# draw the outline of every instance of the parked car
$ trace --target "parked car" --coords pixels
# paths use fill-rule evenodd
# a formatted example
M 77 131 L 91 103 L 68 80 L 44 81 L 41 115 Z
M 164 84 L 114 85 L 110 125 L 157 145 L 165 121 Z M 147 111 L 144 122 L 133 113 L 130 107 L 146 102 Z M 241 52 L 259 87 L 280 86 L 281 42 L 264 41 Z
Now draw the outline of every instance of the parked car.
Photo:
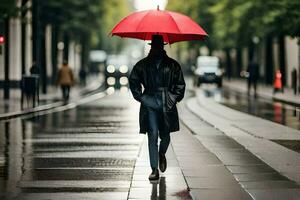
M 105 70 L 105 79 L 107 87 L 112 87 L 119 88 L 123 86 L 128 86 L 128 77 L 130 72 L 129 59 L 126 55 L 109 55 L 107 58 Z
M 195 80 L 194 78 L 194 80 L 196 85 L 199 86 L 203 83 L 214 83 L 218 85 L 218 87 L 222 87 L 222 79 L 223 73 L 221 69 L 220 68 L 220 62 L 218 57 L 212 56 L 199 56 L 197 59 L 197 65 L 194 71 Z

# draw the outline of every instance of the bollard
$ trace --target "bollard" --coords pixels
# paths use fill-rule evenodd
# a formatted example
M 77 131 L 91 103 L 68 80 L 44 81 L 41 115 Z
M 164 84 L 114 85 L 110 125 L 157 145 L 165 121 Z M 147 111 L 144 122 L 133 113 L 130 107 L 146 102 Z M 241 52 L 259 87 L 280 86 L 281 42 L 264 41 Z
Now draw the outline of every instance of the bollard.
M 30 102 L 32 103 L 32 107 L 33 109 L 36 105 L 37 104 L 38 106 L 39 100 L 39 76 L 37 75 L 24 75 L 22 76 L 21 87 L 22 94 L 21 97 L 21 107 L 23 110 L 24 106 L 24 98 L 26 98 L 27 106 L 28 109 L 29 107 Z

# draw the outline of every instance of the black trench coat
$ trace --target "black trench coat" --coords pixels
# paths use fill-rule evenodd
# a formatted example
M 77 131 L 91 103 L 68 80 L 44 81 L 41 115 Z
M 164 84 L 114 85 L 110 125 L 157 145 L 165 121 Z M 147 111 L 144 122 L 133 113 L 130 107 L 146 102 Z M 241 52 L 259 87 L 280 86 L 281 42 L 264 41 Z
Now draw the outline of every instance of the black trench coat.
M 177 108 L 176 103 L 182 100 L 184 96 L 186 86 L 181 68 L 178 62 L 173 59 L 168 57 L 165 51 L 163 51 L 163 58 L 159 67 L 163 67 L 163 89 L 162 93 L 163 107 L 164 131 L 167 132 L 174 132 L 179 130 L 179 121 Z M 140 61 L 134 66 L 130 75 L 129 80 L 130 89 L 134 97 L 137 101 L 141 102 L 143 95 L 153 93 L 153 91 L 157 91 L 157 85 L 155 85 L 155 75 L 151 67 L 156 66 L 153 58 L 150 51 L 148 56 Z M 144 133 L 148 132 L 148 112 L 146 107 L 142 103 L 140 107 L 139 119 L 140 129 L 140 133 Z

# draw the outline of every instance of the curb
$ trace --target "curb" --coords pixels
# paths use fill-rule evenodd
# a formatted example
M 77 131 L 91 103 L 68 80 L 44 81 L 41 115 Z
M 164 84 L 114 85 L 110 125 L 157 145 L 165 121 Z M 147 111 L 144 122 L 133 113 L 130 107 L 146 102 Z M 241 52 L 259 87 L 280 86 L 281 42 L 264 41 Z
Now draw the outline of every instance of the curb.
M 66 104 L 62 101 L 60 101 L 53 103 L 48 104 L 39 106 L 32 108 L 30 108 L 23 110 L 12 112 L 1 114 L 0 115 L 0 121 L 2 121 L 10 119 L 15 118 L 22 116 L 40 112 L 50 110 L 58 107 L 71 105 L 72 104 L 77 104 L 79 105 L 83 103 L 81 101 L 89 97 L 93 97 L 95 95 L 95 93 L 94 92 L 103 87 L 103 83 L 101 83 L 101 85 L 97 87 L 97 88 L 93 90 L 89 90 L 88 87 L 84 88 L 78 92 L 83 96 L 80 96 L 80 99 L 75 100 L 74 102 L 70 102 Z M 98 91 L 96 94 L 103 92 L 104 91 Z
M 300 107 L 300 102 L 291 101 L 278 97 L 275 96 L 271 94 L 270 95 L 266 94 L 263 94 L 258 92 L 257 95 L 259 97 L 264 99 L 269 100 L 280 102 L 294 106 Z M 241 89 L 234 87 L 230 86 L 230 84 L 228 84 L 224 83 L 223 87 L 226 89 L 233 90 L 231 91 L 237 92 L 242 94 L 246 94 L 247 92 Z M 254 95 L 249 95 L 252 96 Z
M 2 114 L 0 116 L 0 121 L 2 120 L 6 120 L 14 118 L 25 115 L 30 114 L 37 112 L 39 112 L 49 110 L 54 108 L 57 107 L 64 105 L 64 103 L 62 102 L 57 102 L 55 103 L 50 104 L 34 107 L 36 108 L 32 108 L 20 111 L 13 112 Z

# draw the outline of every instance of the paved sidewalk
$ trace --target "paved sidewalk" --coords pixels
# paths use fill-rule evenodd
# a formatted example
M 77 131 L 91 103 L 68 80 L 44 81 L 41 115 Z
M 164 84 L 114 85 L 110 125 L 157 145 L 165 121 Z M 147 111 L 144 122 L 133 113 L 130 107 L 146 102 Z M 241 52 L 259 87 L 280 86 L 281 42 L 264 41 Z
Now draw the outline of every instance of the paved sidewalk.
M 283 102 L 288 103 L 295 105 L 300 105 L 300 95 L 294 95 L 293 90 L 290 88 L 284 88 L 284 93 L 279 92 L 274 94 L 273 95 L 273 90 L 272 86 L 260 84 L 258 84 L 257 89 L 257 95 L 260 97 L 268 99 L 272 99 Z M 230 80 L 232 81 L 224 80 L 224 84 L 223 84 L 225 88 L 229 88 L 230 90 L 237 91 L 243 93 L 247 93 L 247 80 L 235 79 Z M 254 94 L 253 87 L 251 89 L 251 94 Z
M 201 94 L 201 89 L 197 93 L 197 98 L 192 98 L 187 101 L 186 105 L 190 112 L 199 118 L 204 120 L 207 124 L 200 123 L 194 118 L 186 117 L 181 113 L 183 121 L 201 143 L 206 148 L 218 158 L 221 162 L 219 164 L 224 166 L 241 186 L 248 193 L 255 199 L 269 200 L 278 199 L 299 199 L 300 193 L 300 154 L 279 145 L 271 140 L 276 139 L 281 139 L 300 140 L 300 132 L 296 130 L 233 110 L 217 103 Z M 215 195 L 220 194 L 214 199 L 222 199 L 221 196 L 226 194 L 233 195 L 227 187 L 231 184 L 222 184 L 223 179 L 214 182 L 216 191 L 211 193 Z M 200 179 L 198 183 L 203 184 L 199 194 L 202 197 L 197 199 L 202 199 L 203 193 L 211 190 L 202 190 L 206 187 L 210 187 L 210 182 L 215 179 L 204 181 Z M 229 196 L 228 199 L 244 199 L 244 197 L 236 197 Z M 215 168 L 211 165 L 207 169 L 212 170 Z M 219 176 L 226 173 L 223 171 Z M 192 175 L 197 174 L 195 170 Z M 220 192 L 224 189 L 224 193 Z
M 0 118 L 5 118 L 11 116 L 17 116 L 19 115 L 47 109 L 58 106 L 63 105 L 63 101 L 61 99 L 61 91 L 59 87 L 49 86 L 47 90 L 48 90 L 48 94 L 40 94 L 40 100 L 39 105 L 34 108 L 28 107 L 26 100 L 24 102 L 24 110 L 21 109 L 21 89 L 11 89 L 10 94 L 10 100 L 4 100 L 0 101 Z M 71 89 L 70 97 L 71 101 L 75 100 L 79 98 L 83 95 L 100 87 L 103 81 L 103 76 L 90 76 L 87 81 L 88 83 L 86 87 L 80 86 L 76 86 Z M 0 94 L 0 98 L 4 99 L 3 98 L 3 88 Z
M 157 184 L 150 184 L 147 178 L 150 172 L 147 147 L 147 138 L 145 137 L 141 151 L 137 159 L 129 194 L 129 199 L 165 199 L 180 199 L 219 200 L 245 200 L 249 199 L 264 200 L 298 200 L 300 195 L 299 154 L 290 150 L 271 141 L 271 139 L 300 139 L 299 131 L 295 130 L 255 117 L 238 112 L 216 103 L 206 98 L 197 91 L 197 98 L 191 98 L 179 104 L 179 110 L 181 121 L 181 130 L 177 133 L 171 133 L 171 145 L 167 153 L 168 169 Z
M 162 199 L 174 199 L 190 200 L 192 199 L 189 193 L 187 185 L 176 157 L 174 153 L 174 150 L 171 145 L 170 145 L 166 156 L 168 160 L 168 167 L 165 173 L 160 173 L 160 180 L 151 182 L 148 179 L 149 174 L 151 173 L 151 168 L 149 167 L 148 144 L 147 146 L 148 141 L 146 136 L 144 136 L 144 140 L 142 145 L 137 159 L 134 170 L 128 199 L 149 199 L 153 200 Z
M 217 147 L 220 152 L 226 151 L 222 143 L 218 144 L 224 135 L 185 109 L 187 108 L 180 108 L 181 120 L 185 123 L 181 125 L 181 131 L 172 138 L 172 142 L 174 150 L 190 190 L 193 199 L 206 200 L 241 200 L 252 199 L 249 194 L 245 191 L 234 177 L 222 162 L 208 147 L 204 145 L 203 141 L 207 142 L 208 146 L 213 147 Z M 195 131 L 200 134 L 195 135 Z

